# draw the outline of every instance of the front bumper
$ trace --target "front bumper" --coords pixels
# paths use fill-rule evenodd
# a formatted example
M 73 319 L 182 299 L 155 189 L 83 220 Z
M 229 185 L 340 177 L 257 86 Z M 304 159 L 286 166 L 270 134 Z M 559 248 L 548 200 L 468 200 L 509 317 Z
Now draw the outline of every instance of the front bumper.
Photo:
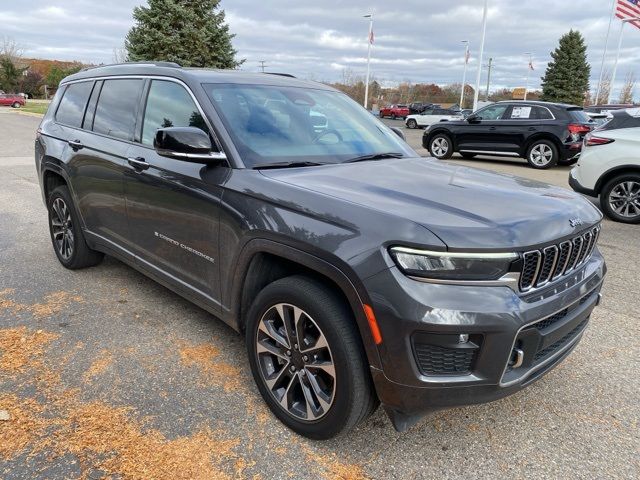
M 577 192 L 591 197 L 597 197 L 598 195 L 596 191 L 592 189 L 583 186 L 574 175 L 574 170 L 571 170 L 569 177 L 569 184 L 572 189 Z
M 382 333 L 383 342 L 380 346 L 382 369 L 371 369 L 378 396 L 396 428 L 403 431 L 426 413 L 445 408 L 492 401 L 514 393 L 536 380 L 564 359 L 580 340 L 592 311 L 599 300 L 599 295 L 606 268 L 602 257 L 596 249 L 592 256 L 579 270 L 558 282 L 527 295 L 519 294 L 507 287 L 439 285 L 411 280 L 395 268 L 379 273 L 365 282 L 374 303 L 373 307 Z M 454 344 L 461 334 L 467 343 Z M 513 356 L 516 348 L 522 352 L 518 359 Z M 517 368 L 509 367 L 514 364 L 521 363 Z

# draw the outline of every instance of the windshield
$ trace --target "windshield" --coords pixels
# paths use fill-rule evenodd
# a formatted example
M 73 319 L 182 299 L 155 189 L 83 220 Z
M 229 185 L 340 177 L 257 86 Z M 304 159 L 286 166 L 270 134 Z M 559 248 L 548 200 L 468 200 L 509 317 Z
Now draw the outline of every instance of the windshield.
M 342 93 L 328 90 L 282 86 L 227 84 L 203 84 L 204 88 L 215 107 L 247 167 L 257 167 L 268 164 L 292 162 L 325 163 L 340 163 L 364 156 L 393 153 L 397 156 L 418 156 L 415 152 L 390 129 L 359 105 Z

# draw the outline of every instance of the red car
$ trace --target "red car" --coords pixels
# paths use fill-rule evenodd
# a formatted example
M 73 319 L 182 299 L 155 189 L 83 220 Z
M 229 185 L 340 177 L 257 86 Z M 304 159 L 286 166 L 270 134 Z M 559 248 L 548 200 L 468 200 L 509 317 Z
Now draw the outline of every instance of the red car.
M 14 108 L 18 108 L 25 105 L 25 99 L 23 96 L 16 94 L 0 94 L 0 105 L 5 106 L 11 106 Z
M 410 111 L 407 105 L 395 105 L 395 104 L 388 107 L 384 107 L 380 109 L 380 115 L 379 113 L 380 118 L 390 117 L 394 119 L 399 118 L 405 119 L 410 113 Z

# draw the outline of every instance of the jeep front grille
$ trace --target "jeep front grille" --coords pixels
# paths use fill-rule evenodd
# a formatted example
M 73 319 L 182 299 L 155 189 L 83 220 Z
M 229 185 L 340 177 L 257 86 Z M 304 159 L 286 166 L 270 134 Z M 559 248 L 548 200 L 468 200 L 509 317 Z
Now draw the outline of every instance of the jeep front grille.
M 586 232 L 567 241 L 538 250 L 529 251 L 523 254 L 522 259 L 523 263 L 520 275 L 520 291 L 528 291 L 532 289 L 541 287 L 575 270 L 588 260 L 595 247 L 601 227 L 597 226 Z

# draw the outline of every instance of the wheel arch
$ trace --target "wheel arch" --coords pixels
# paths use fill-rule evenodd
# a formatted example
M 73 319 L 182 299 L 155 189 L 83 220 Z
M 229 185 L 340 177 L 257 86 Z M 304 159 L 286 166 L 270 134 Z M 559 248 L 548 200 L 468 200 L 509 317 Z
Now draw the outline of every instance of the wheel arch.
M 526 158 L 527 153 L 534 142 L 541 140 L 546 140 L 552 142 L 555 146 L 558 152 L 558 155 L 561 156 L 563 146 L 560 140 L 555 136 L 549 133 L 544 132 L 540 132 L 530 136 L 525 143 L 523 148 L 521 152 L 521 157 Z
M 377 367 L 381 365 L 378 352 L 363 309 L 363 304 L 370 304 L 367 294 L 359 282 L 348 275 L 340 268 L 314 255 L 294 247 L 271 240 L 263 239 L 253 239 L 246 244 L 239 255 L 230 293 L 229 306 L 230 324 L 243 333 L 246 323 L 246 315 L 254 298 L 267 285 L 275 280 L 296 274 L 304 274 L 332 288 L 346 303 L 353 313 L 368 360 L 369 364 Z
M 627 164 L 611 168 L 601 175 L 597 181 L 594 190 L 596 194 L 600 195 L 604 187 L 609 181 L 618 176 L 628 174 L 640 174 L 640 165 Z

